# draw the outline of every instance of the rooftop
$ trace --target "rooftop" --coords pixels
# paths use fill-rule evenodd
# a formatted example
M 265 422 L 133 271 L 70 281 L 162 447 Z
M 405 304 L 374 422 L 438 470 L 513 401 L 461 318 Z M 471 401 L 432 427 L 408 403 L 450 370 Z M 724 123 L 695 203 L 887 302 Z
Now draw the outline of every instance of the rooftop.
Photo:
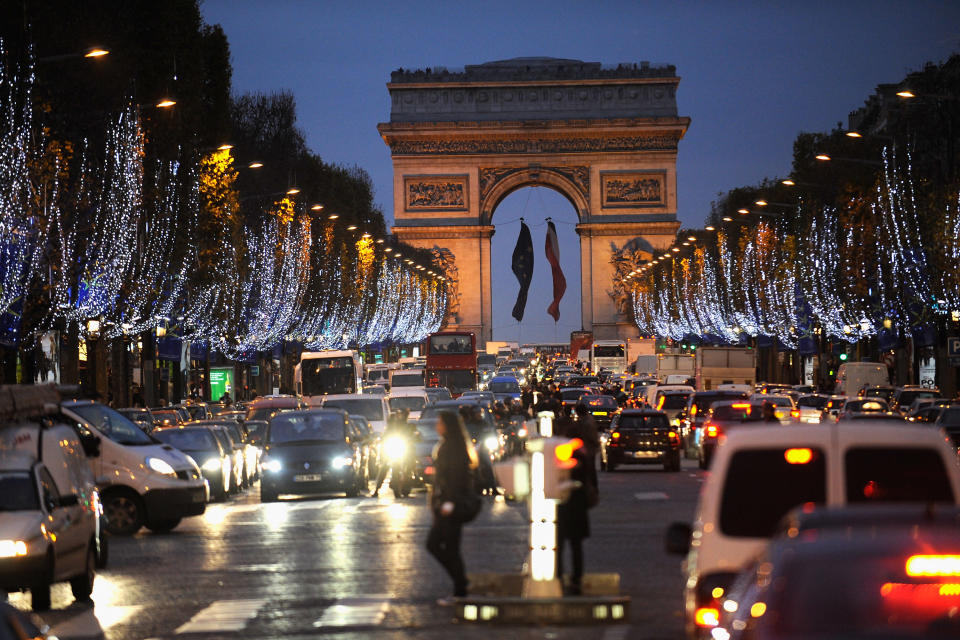
M 622 78 L 675 78 L 676 66 L 667 64 L 652 64 L 647 61 L 612 64 L 550 57 L 520 57 L 504 60 L 487 62 L 479 65 L 468 65 L 460 70 L 440 66 L 421 69 L 399 69 L 391 73 L 391 83 L 428 83 L 551 80 L 576 80 Z

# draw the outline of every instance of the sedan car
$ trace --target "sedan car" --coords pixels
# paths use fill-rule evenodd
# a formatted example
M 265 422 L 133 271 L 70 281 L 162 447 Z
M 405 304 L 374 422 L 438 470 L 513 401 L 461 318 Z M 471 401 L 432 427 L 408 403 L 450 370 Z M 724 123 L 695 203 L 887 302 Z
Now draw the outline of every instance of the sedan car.
M 875 397 L 851 399 L 846 402 L 838 415 L 838 420 L 844 420 L 853 414 L 859 414 L 870 413 L 883 414 L 889 412 L 889 407 L 886 401 Z
M 752 403 L 742 400 L 715 402 L 708 411 L 703 427 L 703 434 L 697 445 L 697 456 L 700 469 L 708 469 L 721 436 L 733 429 L 744 425 L 761 423 L 763 419 L 763 410 L 762 403 Z
M 154 419 L 152 414 L 149 409 L 143 408 L 121 408 L 116 411 L 131 421 L 139 427 L 146 433 L 150 433 L 153 429 L 154 425 Z
M 589 414 L 593 416 L 599 430 L 604 430 L 609 427 L 614 417 L 620 409 L 614 397 L 607 395 L 584 395 L 580 397 L 578 404 L 584 406 Z
M 612 472 L 621 464 L 662 464 L 665 471 L 679 471 L 681 467 L 681 447 L 679 435 L 670 425 L 667 417 L 664 413 L 652 410 L 624 410 L 615 417 L 610 429 L 609 436 L 601 439 L 601 466 L 603 470 Z
M 179 450 L 193 458 L 201 470 L 202 475 L 209 482 L 211 498 L 225 500 L 231 489 L 232 450 L 225 449 L 210 427 L 204 426 L 169 427 L 157 430 L 153 435 L 156 439 Z
M 345 493 L 349 498 L 366 489 L 361 468 L 361 454 L 356 432 L 346 412 L 336 409 L 311 409 L 282 412 L 272 417 L 267 428 L 261 465 L 261 502 L 274 502 L 283 494 Z
M 153 418 L 153 424 L 154 428 L 161 428 L 180 425 L 185 422 L 179 412 L 174 407 L 157 407 L 149 410 Z

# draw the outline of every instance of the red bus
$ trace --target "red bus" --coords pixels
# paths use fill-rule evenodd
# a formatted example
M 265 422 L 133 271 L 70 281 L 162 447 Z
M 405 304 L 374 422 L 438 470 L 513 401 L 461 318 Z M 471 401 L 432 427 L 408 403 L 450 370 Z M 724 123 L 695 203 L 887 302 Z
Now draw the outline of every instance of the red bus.
M 464 391 L 477 389 L 477 359 L 475 334 L 470 332 L 445 331 L 433 333 L 427 337 L 425 346 L 426 358 L 425 382 L 428 387 L 447 387 L 453 397 L 459 397 Z

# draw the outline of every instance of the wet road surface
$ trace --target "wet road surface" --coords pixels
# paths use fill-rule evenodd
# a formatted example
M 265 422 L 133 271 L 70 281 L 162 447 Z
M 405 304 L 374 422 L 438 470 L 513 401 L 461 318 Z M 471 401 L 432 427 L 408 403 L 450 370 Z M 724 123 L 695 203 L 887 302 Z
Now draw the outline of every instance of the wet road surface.
M 663 552 L 663 534 L 670 521 L 691 519 L 703 474 L 687 460 L 681 473 L 666 473 L 658 468 L 627 468 L 600 475 L 601 502 L 591 513 L 592 536 L 585 544 L 587 572 L 620 572 L 622 592 L 632 597 L 631 617 L 625 625 L 591 627 L 477 626 L 453 622 L 451 610 L 436 605 L 437 598 L 449 595 L 452 585 L 423 547 L 431 519 L 422 490 L 398 501 L 388 489 L 378 498 L 312 498 L 260 505 L 257 485 L 225 503 L 209 505 L 206 515 L 188 519 L 170 534 L 153 534 L 145 529 L 133 538 L 112 538 L 109 567 L 97 574 L 92 605 L 74 602 L 67 584 L 53 587 L 53 610 L 41 616 L 61 640 L 104 637 L 112 640 L 246 638 L 437 638 L 570 639 L 678 638 L 682 637 L 680 559 Z M 464 529 L 463 550 L 468 572 L 521 572 L 528 540 L 525 505 L 487 496 L 482 514 Z M 27 610 L 29 595 L 10 594 L 10 602 Z

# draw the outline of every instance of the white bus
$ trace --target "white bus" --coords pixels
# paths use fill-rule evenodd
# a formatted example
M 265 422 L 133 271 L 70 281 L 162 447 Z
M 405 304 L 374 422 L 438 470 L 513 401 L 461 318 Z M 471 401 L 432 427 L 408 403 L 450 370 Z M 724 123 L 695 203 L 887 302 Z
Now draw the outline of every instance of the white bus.
M 331 350 L 316 352 L 303 352 L 300 363 L 295 367 L 294 378 L 297 394 L 304 397 L 319 396 L 330 394 L 356 394 L 362 391 L 362 363 L 358 352 L 354 350 Z
M 624 341 L 616 340 L 594 340 L 590 350 L 590 357 L 591 367 L 594 372 L 599 372 L 602 368 L 616 373 L 625 373 L 627 370 L 627 362 L 626 345 Z

